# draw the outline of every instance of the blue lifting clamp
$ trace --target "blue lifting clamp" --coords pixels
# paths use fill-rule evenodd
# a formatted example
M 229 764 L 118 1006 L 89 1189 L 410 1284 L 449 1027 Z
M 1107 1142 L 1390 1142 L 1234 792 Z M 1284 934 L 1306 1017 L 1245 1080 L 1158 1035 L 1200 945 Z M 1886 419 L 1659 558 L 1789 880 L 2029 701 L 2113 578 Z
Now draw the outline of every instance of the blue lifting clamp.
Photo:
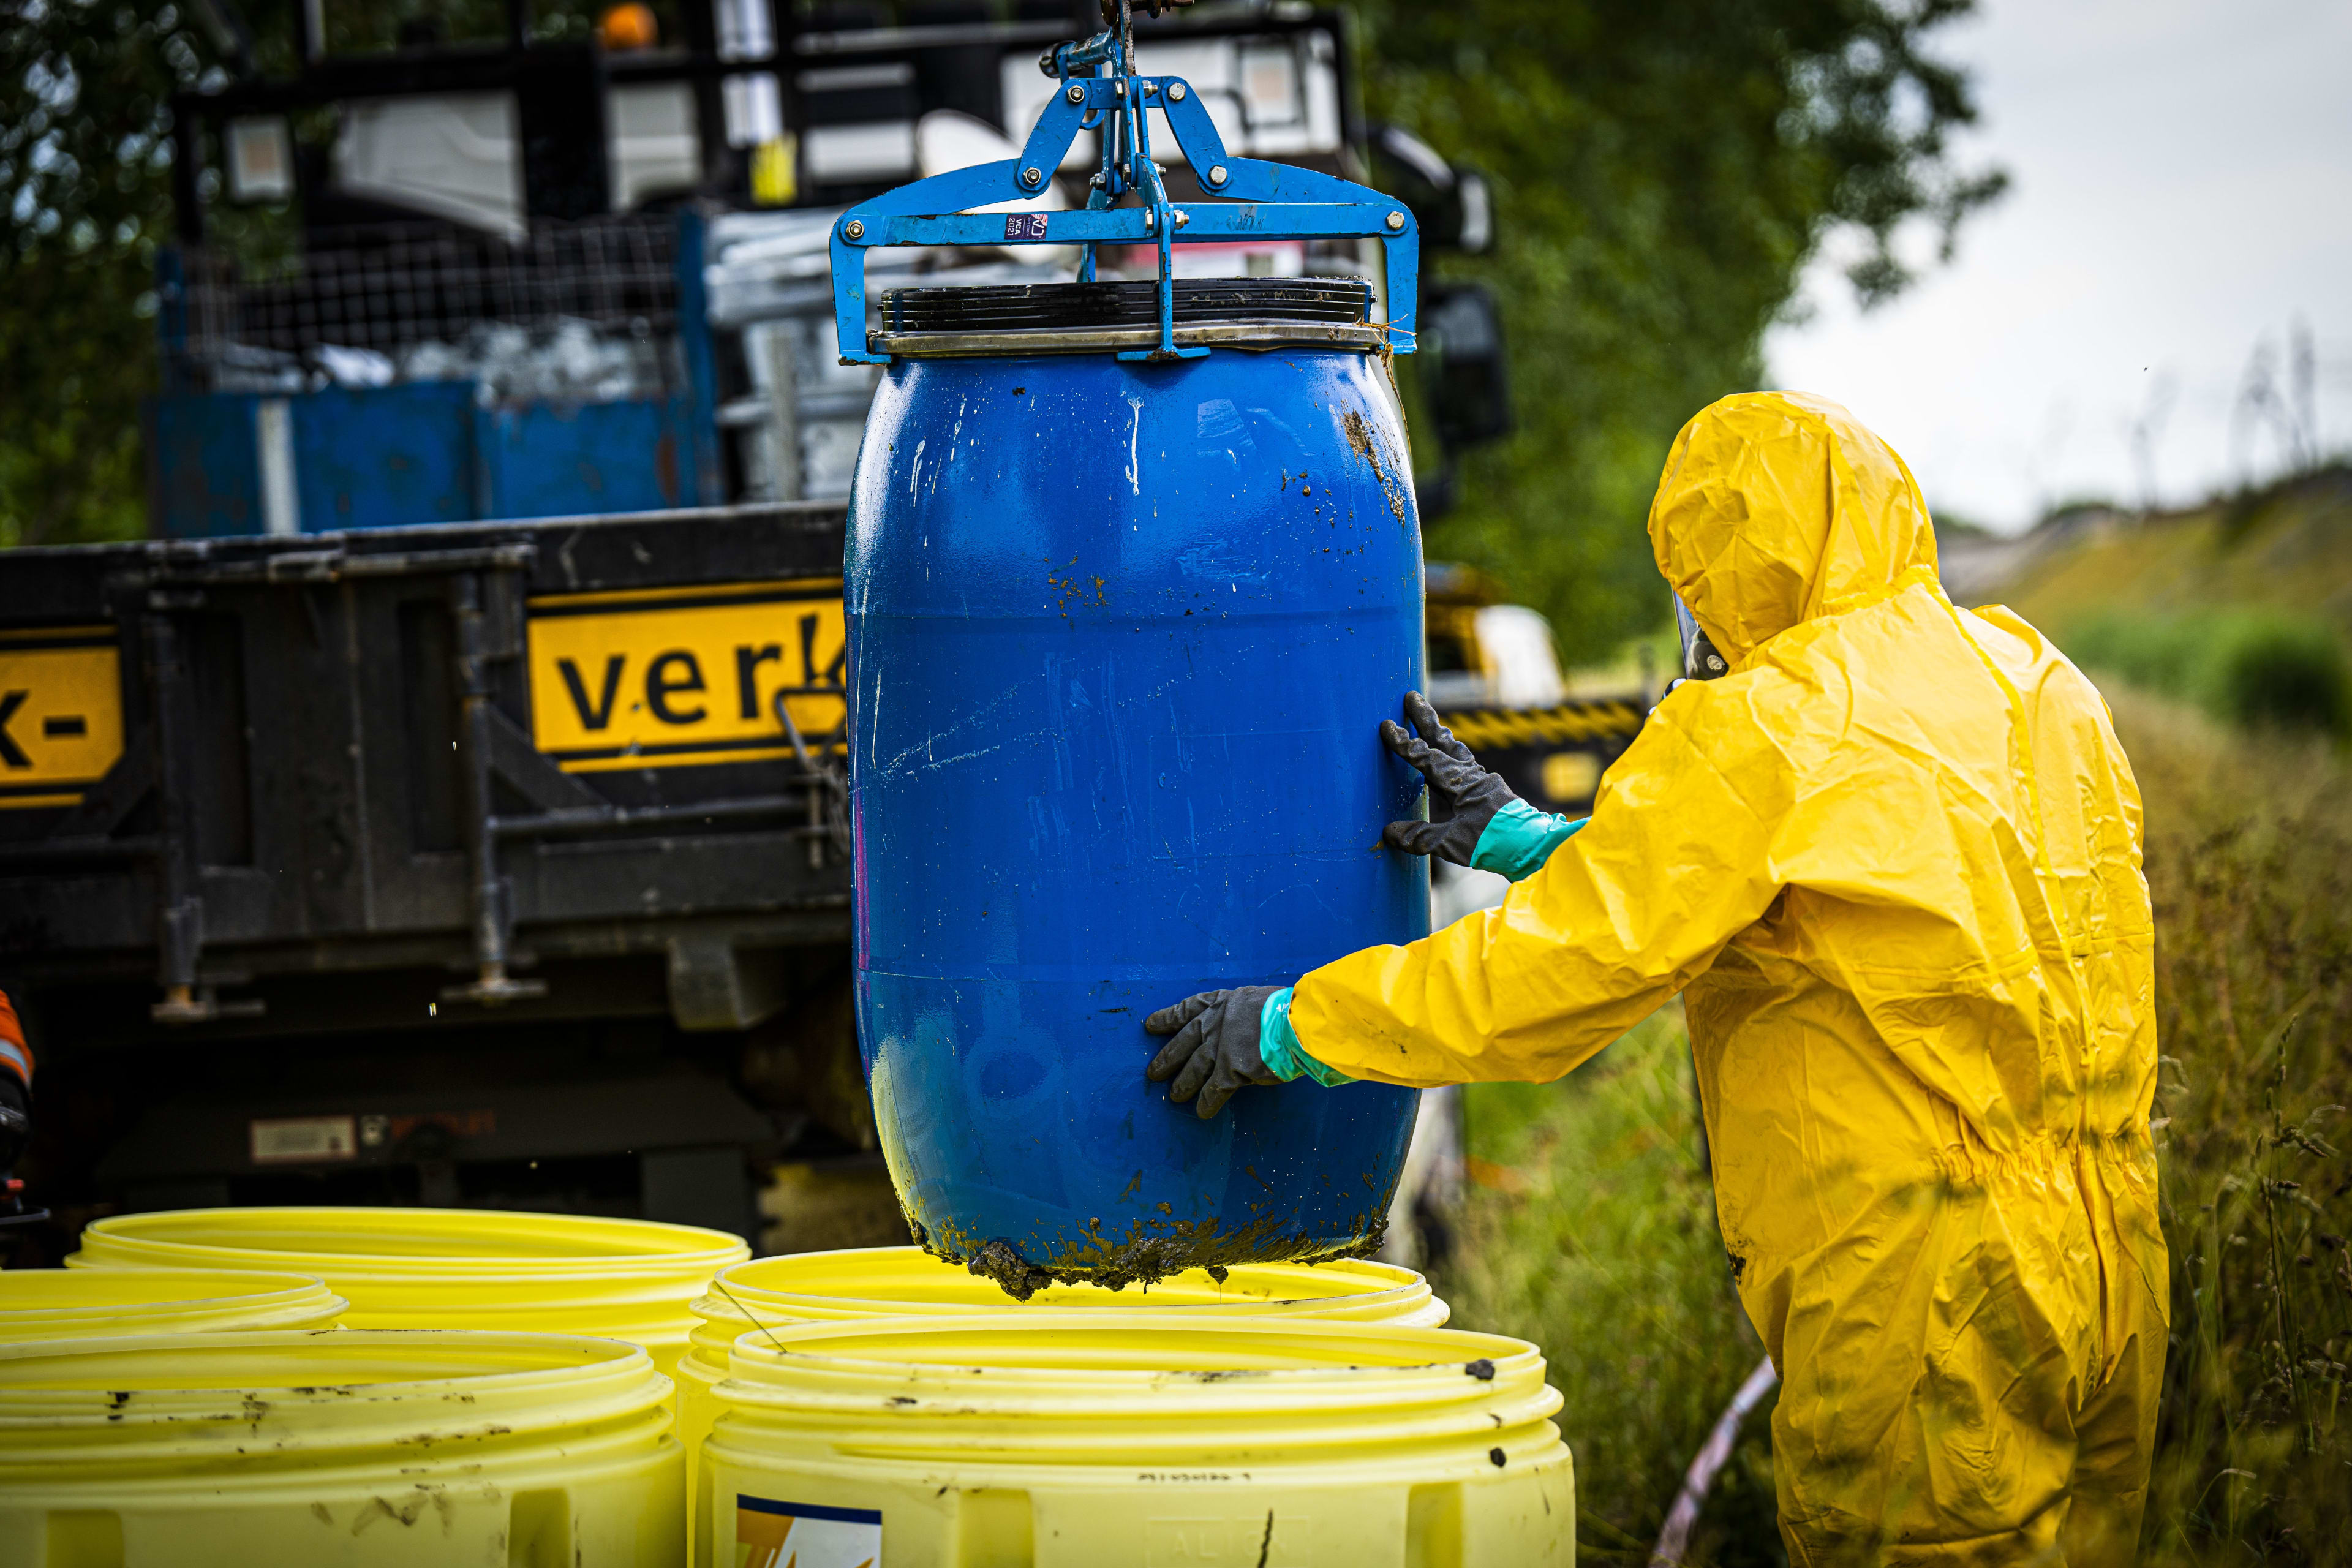
M 1189 241 L 1376 237 L 1384 243 L 1388 299 L 1387 343 L 1395 353 L 1414 352 L 1418 227 L 1405 205 L 1366 186 L 1284 163 L 1230 156 L 1196 92 L 1180 77 L 1137 77 L 1128 0 L 1121 0 L 1118 25 L 1082 43 L 1059 44 L 1039 62 L 1047 75 L 1066 84 L 1052 98 L 1018 157 L 923 178 L 848 209 L 833 227 L 829 249 L 841 363 L 886 364 L 892 356 L 869 351 L 863 251 L 883 246 L 1081 245 L 1080 281 L 1094 281 L 1096 249 L 1102 244 L 1157 244 L 1159 345 L 1118 353 L 1118 359 L 1164 361 L 1204 356 L 1206 346 L 1179 347 L 1173 331 L 1172 247 L 1179 228 Z M 1040 195 L 1081 130 L 1101 130 L 1102 164 L 1084 211 L 979 214 L 969 209 Z M 1161 110 L 1202 189 L 1223 199 L 1179 208 L 1171 203 L 1150 150 L 1149 109 Z M 1132 190 L 1144 205 L 1120 208 L 1111 205 Z

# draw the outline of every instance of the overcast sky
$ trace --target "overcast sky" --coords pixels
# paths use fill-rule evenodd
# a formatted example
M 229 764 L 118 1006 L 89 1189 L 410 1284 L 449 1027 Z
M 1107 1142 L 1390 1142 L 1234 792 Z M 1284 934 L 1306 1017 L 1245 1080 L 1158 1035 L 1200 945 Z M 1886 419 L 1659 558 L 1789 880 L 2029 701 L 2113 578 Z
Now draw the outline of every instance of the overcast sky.
M 1964 164 L 2000 161 L 2013 177 L 2009 195 L 1964 227 L 1957 258 L 1888 306 L 1860 315 L 1833 254 L 1824 254 L 1804 281 L 1811 319 L 1774 328 L 1766 342 L 1771 381 L 1841 400 L 1905 454 L 1934 507 L 2007 531 L 2028 525 L 2053 501 L 2096 496 L 2137 505 L 2146 477 L 2131 428 L 2147 426 L 2158 499 L 2174 504 L 2283 466 L 2282 439 L 2267 421 L 2233 418 L 2259 342 L 2270 343 L 2280 393 L 2292 404 L 2291 334 L 2300 320 L 2315 345 L 2317 420 L 2323 449 L 2352 451 L 2352 3 L 2340 0 L 1980 0 L 1978 16 L 1941 32 L 1941 53 L 1973 68 L 1983 120 L 1959 148 Z

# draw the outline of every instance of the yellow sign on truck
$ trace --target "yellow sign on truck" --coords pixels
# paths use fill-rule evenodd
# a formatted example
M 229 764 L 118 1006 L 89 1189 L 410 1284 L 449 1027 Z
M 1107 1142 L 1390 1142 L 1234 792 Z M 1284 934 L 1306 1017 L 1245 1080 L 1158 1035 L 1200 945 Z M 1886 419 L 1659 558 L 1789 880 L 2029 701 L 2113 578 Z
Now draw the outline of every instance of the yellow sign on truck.
M 841 579 L 825 578 L 542 596 L 529 601 L 529 662 L 534 744 L 567 772 L 581 772 L 753 762 L 793 754 L 791 739 L 777 712 L 780 699 L 805 742 L 838 744 L 845 716 L 845 645 Z
M 123 748 L 120 655 L 115 626 L 97 626 L 0 631 L 0 809 L 71 806 L 113 766 Z

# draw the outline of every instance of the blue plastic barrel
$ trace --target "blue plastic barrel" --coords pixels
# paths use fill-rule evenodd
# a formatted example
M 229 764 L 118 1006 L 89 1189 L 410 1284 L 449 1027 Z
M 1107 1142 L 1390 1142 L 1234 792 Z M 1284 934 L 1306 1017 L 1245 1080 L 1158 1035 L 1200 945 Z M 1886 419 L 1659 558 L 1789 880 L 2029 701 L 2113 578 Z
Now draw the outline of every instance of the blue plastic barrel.
M 1422 551 L 1401 426 L 1382 363 L 1321 332 L 1260 322 L 1233 329 L 1240 347 L 1176 363 L 1124 363 L 1106 352 L 975 355 L 1005 335 L 938 331 L 939 357 L 923 357 L 925 333 L 901 332 L 867 426 L 853 493 L 847 573 L 858 1023 L 884 1152 L 924 1245 L 951 1259 L 1115 1283 L 1193 1266 L 1342 1255 L 1377 1237 L 1403 1160 L 1417 1096 L 1385 1085 L 1250 1087 L 1207 1121 L 1145 1079 L 1145 1015 L 1198 991 L 1288 981 L 1345 952 L 1427 933 L 1426 863 L 1381 847 L 1381 826 L 1414 809 L 1420 780 L 1381 749 L 1376 729 L 1422 676 Z M 1193 319 L 1233 300 L 1252 291 L 1237 284 L 1193 299 Z

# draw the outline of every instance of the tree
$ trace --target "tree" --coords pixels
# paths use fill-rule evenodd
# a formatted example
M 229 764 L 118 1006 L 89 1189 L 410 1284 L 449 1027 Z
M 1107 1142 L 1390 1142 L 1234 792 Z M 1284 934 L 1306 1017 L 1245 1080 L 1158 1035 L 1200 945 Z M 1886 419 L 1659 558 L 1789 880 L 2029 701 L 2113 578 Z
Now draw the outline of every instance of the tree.
M 0 545 L 137 536 L 145 521 L 138 405 L 155 377 L 151 279 L 155 248 L 170 231 L 170 93 L 197 82 L 210 67 L 210 47 L 177 6 L 148 0 L 8 0 L 0 5 L 0 207 L 7 225 L 0 247 Z
M 1490 284 L 1507 313 L 1521 433 L 1465 465 L 1462 510 L 1432 529 L 1431 552 L 1485 565 L 1553 617 L 1566 652 L 1589 656 L 1655 622 L 1662 599 L 1639 526 L 1664 447 L 1682 420 L 1715 396 L 1757 384 L 1759 340 L 1827 230 L 1848 225 L 1877 242 L 1853 276 L 1865 302 L 1890 296 L 1908 280 L 1887 242 L 1904 222 L 1924 217 L 1948 238 L 1964 215 L 1999 192 L 2000 176 L 1956 172 L 1944 139 L 1975 116 L 1965 77 L 1923 52 L 1927 34 L 1969 7 L 1967 0 L 1357 0 L 1370 107 L 1495 178 L 1500 247 L 1491 257 L 1452 265 Z M 171 224 L 170 94 L 213 79 L 230 40 L 204 31 L 181 0 L 0 0 L 0 543 L 135 535 L 144 515 L 137 402 L 153 384 L 152 267 Z M 290 5 L 266 0 L 246 6 L 264 69 L 291 67 Z M 330 8 L 331 26 L 385 28 L 406 5 Z
M 1464 464 L 1459 510 L 1432 527 L 1429 551 L 1496 572 L 1517 596 L 1548 612 L 1569 658 L 1591 658 L 1659 623 L 1665 601 L 1642 526 L 1668 442 L 1685 418 L 1717 397 L 1759 384 L 1761 334 L 1790 300 L 1803 267 L 1830 229 L 1849 226 L 1871 242 L 1849 276 L 1865 306 L 1891 298 L 1911 279 L 1891 244 L 1905 223 L 1923 219 L 1938 230 L 1947 258 L 1959 222 L 2002 190 L 2005 175 L 1957 170 L 1946 139 L 1977 113 L 1964 73 L 1924 52 L 1928 34 L 1971 7 L 1966 0 L 1359 0 L 1368 106 L 1495 181 L 1497 248 L 1446 269 L 1487 283 L 1505 313 L 1519 433 Z

